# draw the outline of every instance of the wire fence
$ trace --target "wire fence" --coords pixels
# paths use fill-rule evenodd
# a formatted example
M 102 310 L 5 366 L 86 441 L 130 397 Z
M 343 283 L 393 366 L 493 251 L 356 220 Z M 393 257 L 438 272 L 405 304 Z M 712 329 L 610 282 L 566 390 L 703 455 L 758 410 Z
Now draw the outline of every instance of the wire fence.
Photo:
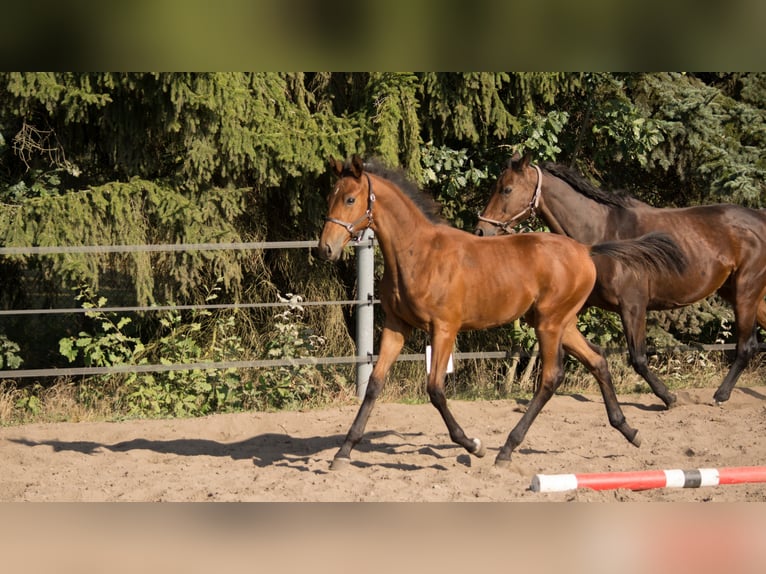
M 375 359 L 369 356 L 346 356 L 342 357 L 314 357 L 237 361 L 227 361 L 169 364 L 118 365 L 106 367 L 40 368 L 36 369 L 12 369 L 0 370 L 0 379 L 86 376 L 118 373 L 161 372 L 205 369 L 254 368 L 269 368 L 296 365 L 324 365 L 366 363 Z M 79 253 L 122 253 L 200 251 L 287 249 L 314 248 L 317 241 L 301 241 L 255 242 L 227 242 L 213 243 L 132 245 L 1 247 L 0 256 L 28 255 L 39 256 Z M 292 301 L 237 303 L 220 303 L 164 305 L 108 306 L 103 307 L 10 309 L 0 310 L 0 317 L 9 316 L 99 313 L 123 313 L 198 310 L 249 309 L 289 307 L 294 305 L 309 306 L 376 304 L 380 301 L 338 300 L 321 301 Z
M 355 364 L 371 366 L 378 358 L 368 348 L 368 352 L 352 356 L 330 357 L 312 357 L 233 361 L 219 361 L 173 364 L 118 365 L 107 367 L 93 367 L 14 369 L 0 370 L 0 379 L 89 376 L 122 373 L 137 373 L 193 370 L 271 368 L 282 366 Z M 27 255 L 37 255 L 41 256 L 68 253 L 105 253 L 240 250 L 295 249 L 316 247 L 317 241 L 283 241 L 279 242 L 243 242 L 137 245 L 0 247 L 0 256 Z M 178 305 L 118 306 L 83 308 L 60 308 L 0 310 L 0 316 L 47 315 L 54 314 L 155 312 L 178 310 L 207 310 L 273 308 L 295 306 L 295 301 Z M 534 355 L 515 350 L 503 351 L 454 352 L 454 360 L 511 360 Z M 365 298 L 356 300 L 299 301 L 299 306 L 353 305 L 367 307 L 380 303 L 378 299 Z M 729 351 L 736 347 L 732 344 L 684 346 L 662 349 L 663 352 L 684 351 Z M 425 361 L 425 353 L 400 354 L 397 361 Z M 608 353 L 626 353 L 627 349 L 608 349 Z M 362 381 L 357 381 L 358 388 L 362 388 Z M 761 345 L 761 350 L 766 349 L 766 345 Z

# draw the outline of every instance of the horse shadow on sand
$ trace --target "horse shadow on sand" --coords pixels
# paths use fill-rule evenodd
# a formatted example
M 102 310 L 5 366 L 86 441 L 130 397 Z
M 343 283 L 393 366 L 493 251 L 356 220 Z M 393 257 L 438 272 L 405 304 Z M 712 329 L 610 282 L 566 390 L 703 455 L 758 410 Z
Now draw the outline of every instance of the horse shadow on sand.
M 108 444 L 94 441 L 32 440 L 21 438 L 9 438 L 9 442 L 29 446 L 49 446 L 56 452 L 76 452 L 86 455 L 97 455 L 102 451 L 123 452 L 144 450 L 162 454 L 193 457 L 204 456 L 227 458 L 234 460 L 252 460 L 255 467 L 283 466 L 309 472 L 323 472 L 328 469 L 335 451 L 341 444 L 345 435 L 316 436 L 305 438 L 292 436 L 285 433 L 265 433 L 241 441 L 233 442 L 222 442 L 208 439 L 188 438 L 164 440 L 139 438 Z M 355 449 L 359 454 L 358 460 L 352 460 L 352 465 L 362 468 L 375 466 L 406 470 L 433 468 L 440 470 L 447 470 L 440 460 L 456 460 L 463 465 L 470 465 L 469 457 L 457 454 L 463 450 L 454 444 L 429 445 L 417 444 L 414 440 L 424 433 L 402 433 L 391 430 L 367 432 Z M 365 463 L 363 453 L 390 454 L 394 460 L 412 454 L 414 463 L 392 462 Z M 327 469 L 317 469 L 317 460 L 326 455 Z M 426 457 L 433 464 L 423 463 L 422 457 Z
M 35 441 L 22 438 L 9 438 L 10 442 L 28 446 L 49 446 L 56 452 L 76 452 L 86 455 L 97 455 L 100 451 L 125 452 L 137 450 L 145 450 L 157 453 L 181 456 L 206 456 L 228 458 L 235 460 L 252 460 L 255 467 L 264 468 L 274 465 L 290 467 L 307 472 L 325 472 L 316 468 L 316 459 L 326 456 L 328 469 L 334 452 L 341 444 L 345 436 L 340 434 L 308 437 L 295 437 L 285 433 L 265 433 L 237 442 L 222 442 L 208 439 L 186 438 L 168 440 L 137 438 L 110 444 L 94 441 L 74 441 L 52 440 Z M 383 467 L 404 470 L 415 470 L 429 468 L 444 470 L 454 462 L 470 467 L 472 458 L 456 445 L 451 443 L 425 445 L 415 439 L 425 436 L 423 432 L 401 433 L 393 430 L 369 431 L 354 449 L 358 456 L 350 463 L 358 468 Z M 413 462 L 365 462 L 364 453 L 389 454 L 393 460 L 411 454 Z M 634 402 L 621 403 L 649 411 L 665 410 L 664 405 L 647 405 Z M 735 389 L 756 399 L 766 401 L 766 396 L 750 388 L 743 387 Z M 591 402 L 589 397 L 570 393 L 569 397 L 577 401 Z M 519 455 L 539 452 L 526 446 L 518 450 Z M 524 400 L 519 400 L 520 409 L 524 409 L 526 405 Z M 421 462 L 424 456 L 428 462 Z

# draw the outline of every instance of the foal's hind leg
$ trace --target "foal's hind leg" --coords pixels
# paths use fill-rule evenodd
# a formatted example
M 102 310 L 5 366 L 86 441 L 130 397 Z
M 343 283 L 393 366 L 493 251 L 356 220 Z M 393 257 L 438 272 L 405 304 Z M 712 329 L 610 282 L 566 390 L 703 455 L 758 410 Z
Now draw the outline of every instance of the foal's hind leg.
M 756 320 L 758 324 L 762 329 L 766 330 L 766 301 L 763 299 L 761 299 L 758 305 L 756 315 Z
M 478 457 L 484 457 L 486 450 L 480 439 L 467 437 L 465 433 L 452 414 L 448 407 L 444 390 L 444 382 L 450 353 L 454 344 L 456 333 L 434 329 L 432 336 L 432 353 L 430 369 L 427 384 L 427 391 L 431 402 L 439 412 L 447 427 L 452 441 L 462 446 L 470 453 Z
M 586 340 L 573 323 L 564 333 L 563 345 L 565 349 L 587 367 L 597 380 L 603 397 L 610 424 L 619 431 L 629 442 L 638 447 L 642 443 L 637 430 L 629 426 L 618 402 L 606 360 L 599 349 Z
M 379 354 L 379 358 L 374 367 L 368 383 L 364 399 L 341 447 L 336 454 L 331 465 L 331 469 L 335 470 L 345 467 L 350 461 L 350 454 L 355 445 L 361 440 L 368 420 L 377 398 L 384 385 L 386 375 L 402 348 L 406 335 L 409 331 L 409 327 L 387 318 L 382 334 Z

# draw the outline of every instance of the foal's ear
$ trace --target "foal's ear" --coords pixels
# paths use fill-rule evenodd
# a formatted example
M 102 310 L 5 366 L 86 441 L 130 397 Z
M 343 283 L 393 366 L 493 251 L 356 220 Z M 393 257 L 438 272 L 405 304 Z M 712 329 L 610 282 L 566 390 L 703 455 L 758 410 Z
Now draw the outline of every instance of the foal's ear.
M 351 167 L 352 173 L 355 178 L 360 178 L 364 170 L 364 163 L 362 159 L 358 154 L 353 154 L 351 162 Z
M 335 175 L 339 177 L 342 173 L 343 169 L 343 162 L 331 156 L 330 155 L 329 161 L 329 165 L 330 169 Z

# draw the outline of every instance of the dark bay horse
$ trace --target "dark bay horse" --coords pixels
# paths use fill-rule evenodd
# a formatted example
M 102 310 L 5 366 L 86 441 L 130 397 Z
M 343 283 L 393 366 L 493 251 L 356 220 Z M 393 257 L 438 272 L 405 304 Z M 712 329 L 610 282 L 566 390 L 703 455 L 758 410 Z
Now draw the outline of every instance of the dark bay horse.
M 728 400 L 739 376 L 758 348 L 756 324 L 766 327 L 766 214 L 737 205 L 723 204 L 681 208 L 655 208 L 626 194 L 601 190 L 573 170 L 559 165 L 547 163 L 540 168 L 530 164 L 529 156 L 521 157 L 515 154 L 499 177 L 476 230 L 478 235 L 494 235 L 498 232 L 509 232 L 514 225 L 537 213 L 553 232 L 571 237 L 586 244 L 635 237 L 651 232 L 661 232 L 670 236 L 682 252 L 686 265 L 669 269 L 658 267 L 639 277 L 626 276 L 615 262 L 595 257 L 598 275 L 596 285 L 588 304 L 618 312 L 622 320 L 632 366 L 647 382 L 668 408 L 675 404 L 676 398 L 648 367 L 646 344 L 646 310 L 664 310 L 682 307 L 698 301 L 717 291 L 734 309 L 737 335 L 736 357 L 725 378 L 714 394 L 714 400 L 719 404 Z
M 373 164 L 364 164 L 358 155 L 345 163 L 331 159 L 331 168 L 339 179 L 328 195 L 328 213 L 318 246 L 318 253 L 327 260 L 337 260 L 347 242 L 359 238 L 365 228 L 373 228 L 384 259 L 384 272 L 380 286 L 380 297 L 385 314 L 378 359 L 371 374 L 364 399 L 332 466 L 335 470 L 349 463 L 351 451 L 361 438 L 389 370 L 413 327 L 429 333 L 432 352 L 426 392 L 443 418 L 452 440 L 479 458 L 485 454 L 485 446 L 478 438 L 468 438 L 449 410 L 443 389 L 448 359 L 459 331 L 497 327 L 524 315 L 539 339 L 542 378 L 525 413 L 510 433 L 495 460 L 496 465 L 507 464 L 532 423 L 563 379 L 563 359 L 565 350 L 585 365 L 598 381 L 610 423 L 637 447 L 640 443 L 638 433 L 627 424 L 616 397 L 607 363 L 599 349 L 587 341 L 576 327 L 577 315 L 592 290 L 597 273 L 590 253 L 603 255 L 627 265 L 649 265 L 669 246 L 644 239 L 609 243 L 587 247 L 572 239 L 548 233 L 540 233 L 482 238 L 448 225 L 435 214 L 437 205 L 398 172 Z

